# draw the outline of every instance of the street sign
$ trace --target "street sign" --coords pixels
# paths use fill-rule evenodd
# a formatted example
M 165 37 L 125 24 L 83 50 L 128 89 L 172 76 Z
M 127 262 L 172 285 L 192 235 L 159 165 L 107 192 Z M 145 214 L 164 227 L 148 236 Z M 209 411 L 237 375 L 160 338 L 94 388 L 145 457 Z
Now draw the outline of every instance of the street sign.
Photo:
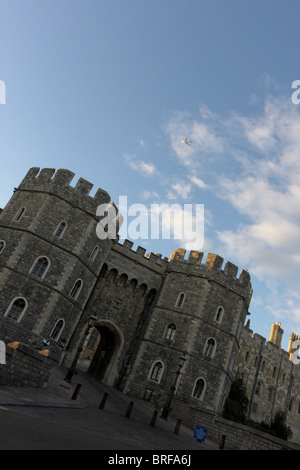
M 194 433 L 193 437 L 197 439 L 197 441 L 202 442 L 204 442 L 206 437 L 207 431 L 208 430 L 203 427 L 198 425 L 195 430 Z

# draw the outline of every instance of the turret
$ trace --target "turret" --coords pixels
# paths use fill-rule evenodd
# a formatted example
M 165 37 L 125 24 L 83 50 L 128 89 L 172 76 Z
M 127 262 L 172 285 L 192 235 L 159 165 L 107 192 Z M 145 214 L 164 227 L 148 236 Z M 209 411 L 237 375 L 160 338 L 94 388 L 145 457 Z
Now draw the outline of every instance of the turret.
M 270 336 L 269 341 L 270 342 L 275 345 L 279 348 L 281 348 L 281 344 L 282 338 L 284 331 L 281 327 L 281 323 L 280 322 L 276 322 L 276 324 L 274 323 L 272 324 Z

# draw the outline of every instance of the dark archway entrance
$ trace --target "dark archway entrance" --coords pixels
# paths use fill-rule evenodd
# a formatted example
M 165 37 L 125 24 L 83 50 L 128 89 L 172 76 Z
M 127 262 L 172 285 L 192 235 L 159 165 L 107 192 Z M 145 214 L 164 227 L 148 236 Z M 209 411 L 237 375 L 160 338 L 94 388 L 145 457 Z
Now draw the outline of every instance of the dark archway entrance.
M 113 355 L 115 349 L 116 343 L 115 336 L 113 332 L 109 328 L 105 326 L 96 327 L 100 335 L 100 341 L 92 359 L 89 368 L 87 372 L 99 380 L 103 379 Z

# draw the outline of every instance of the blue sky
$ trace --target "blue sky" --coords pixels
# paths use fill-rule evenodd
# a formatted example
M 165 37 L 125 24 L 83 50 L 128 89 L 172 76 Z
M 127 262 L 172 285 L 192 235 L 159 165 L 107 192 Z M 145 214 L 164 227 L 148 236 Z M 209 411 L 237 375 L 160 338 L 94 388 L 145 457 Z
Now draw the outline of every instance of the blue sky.
M 65 168 L 75 172 L 74 184 L 80 176 L 95 184 L 92 195 L 99 186 L 108 191 L 113 201 L 118 202 L 120 194 L 128 196 L 128 204 L 141 203 L 149 207 L 151 203 L 205 204 L 205 246 L 193 246 L 185 240 L 136 240 L 135 244 L 167 257 L 178 246 L 216 253 L 250 272 L 254 290 L 251 306 L 251 329 L 269 339 L 272 322 L 281 321 L 284 332 L 283 345 L 286 349 L 291 331 L 300 334 L 299 280 L 300 260 L 300 106 L 292 102 L 292 81 L 300 79 L 297 48 L 300 40 L 299 25 L 300 3 L 289 0 L 226 0 L 158 0 L 36 1 L 0 0 L 1 29 L 0 78 L 6 85 L 6 103 L 0 106 L 1 169 L 0 178 L 0 208 L 4 206 L 30 166 Z M 194 141 L 189 147 L 179 141 L 186 137 Z

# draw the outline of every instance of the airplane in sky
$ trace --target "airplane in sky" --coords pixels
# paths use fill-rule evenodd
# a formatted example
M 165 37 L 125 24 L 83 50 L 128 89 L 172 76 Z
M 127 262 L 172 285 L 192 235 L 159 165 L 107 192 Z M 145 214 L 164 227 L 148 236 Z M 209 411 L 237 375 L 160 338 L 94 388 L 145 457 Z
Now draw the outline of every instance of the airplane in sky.
M 181 142 L 186 144 L 189 145 L 192 143 L 192 140 L 188 141 L 187 138 L 186 139 L 181 141 Z

